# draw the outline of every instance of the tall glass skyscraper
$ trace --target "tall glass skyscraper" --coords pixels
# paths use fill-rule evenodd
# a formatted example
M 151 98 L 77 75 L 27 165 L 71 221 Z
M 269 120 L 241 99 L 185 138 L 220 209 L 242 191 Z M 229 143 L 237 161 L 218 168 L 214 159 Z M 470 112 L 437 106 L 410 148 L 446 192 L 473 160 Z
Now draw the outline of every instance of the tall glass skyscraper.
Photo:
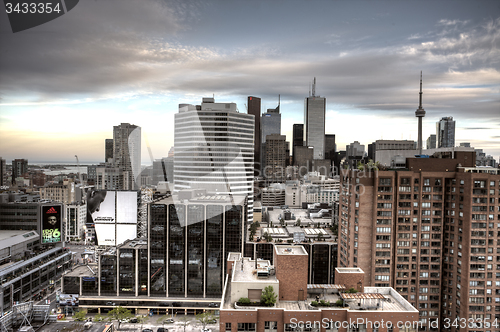
M 138 188 L 139 177 L 141 169 L 141 127 L 127 123 L 122 123 L 118 126 L 113 126 L 113 161 L 115 166 L 128 173 L 128 182 L 123 184 L 124 187 L 119 189 L 131 190 Z
M 443 117 L 440 121 L 436 123 L 436 144 L 438 148 L 447 147 L 455 147 L 455 122 L 452 117 Z
M 315 95 L 315 78 L 314 80 L 312 96 L 305 98 L 304 118 L 304 129 L 306 146 L 312 147 L 314 148 L 313 157 L 315 159 L 324 159 L 325 147 L 325 122 L 326 98 Z
M 250 114 L 239 113 L 235 103 L 215 103 L 214 98 L 203 98 L 202 105 L 179 104 L 179 113 L 175 114 L 175 122 L 174 143 L 175 147 L 174 164 L 174 191 L 177 192 L 183 189 L 205 189 L 207 194 L 220 195 L 235 194 L 248 196 L 248 222 L 253 222 L 253 187 L 254 137 L 254 116 Z

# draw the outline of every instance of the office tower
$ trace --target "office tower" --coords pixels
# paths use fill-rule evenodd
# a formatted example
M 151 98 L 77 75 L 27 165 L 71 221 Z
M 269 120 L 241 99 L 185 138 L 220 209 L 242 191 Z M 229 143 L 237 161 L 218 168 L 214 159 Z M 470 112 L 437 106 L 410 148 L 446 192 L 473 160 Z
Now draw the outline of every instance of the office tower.
M 0 157 L 0 186 L 4 186 L 8 185 L 6 183 L 6 160 Z
M 238 112 L 235 103 L 215 103 L 214 98 L 203 98 L 201 105 L 179 104 L 179 113 L 175 114 L 175 121 L 174 142 L 175 146 L 174 165 L 174 191 L 178 192 L 183 189 L 205 189 L 207 193 L 219 195 L 240 194 L 248 196 L 248 221 L 253 222 L 253 199 L 254 123 L 255 119 L 253 115 Z
M 333 134 L 326 134 L 325 137 L 325 159 L 327 159 L 331 161 L 334 159 L 335 153 L 335 149 L 336 145 L 335 140 L 335 135 Z
M 264 164 L 265 164 L 264 177 L 267 183 L 281 183 L 285 181 L 286 170 L 286 160 L 288 157 L 286 153 L 287 144 L 285 135 L 271 134 L 266 137 L 265 161 Z
M 272 134 L 276 134 L 281 135 L 281 120 L 280 107 L 279 105 L 274 109 L 267 109 L 266 113 L 262 114 L 261 119 L 261 169 L 262 173 L 264 173 L 266 154 L 265 150 L 266 146 L 266 137 Z
M 104 162 L 108 163 L 109 161 L 113 159 L 113 139 L 105 139 L 105 158 Z
M 431 134 L 427 140 L 427 149 L 435 149 L 436 147 L 436 136 L 435 134 Z
M 350 167 L 354 168 L 356 167 L 358 162 L 363 159 L 365 150 L 365 146 L 360 144 L 358 141 L 356 141 L 346 146 L 346 158 L 349 163 Z
M 422 73 L 421 71 L 420 79 L 420 83 L 419 102 L 419 106 L 415 113 L 415 115 L 418 119 L 418 133 L 417 150 L 419 150 L 419 154 L 422 154 L 422 150 L 423 146 L 422 141 L 422 118 L 425 117 L 425 111 L 422 107 L 422 93 L 423 95 L 422 88 Z
M 96 171 L 94 184 L 96 189 L 103 190 L 128 190 L 131 182 L 130 178 L 131 174 L 130 172 L 126 171 L 119 167 L 113 167 L 109 165 L 99 165 L 101 166 L 96 166 L 95 171 Z
M 455 147 L 455 122 L 452 117 L 444 117 L 436 123 L 436 134 L 437 146 L 438 148 L 447 147 Z
M 497 169 L 475 167 L 475 152 L 456 151 L 453 159 L 445 151 L 433 158 L 407 158 L 406 170 L 370 172 L 370 177 L 355 170 L 342 178 L 341 209 L 339 236 L 339 266 L 355 265 L 366 271 L 365 284 L 373 286 L 392 286 L 415 307 L 419 308 L 421 319 L 428 322 L 438 319 L 442 323 L 445 318 L 467 317 L 471 314 L 489 315 L 493 321 L 497 314 L 495 294 L 500 294 L 500 285 L 494 280 L 500 280 L 500 265 L 496 263 L 496 256 L 500 250 L 498 229 L 500 225 L 500 173 Z M 452 326 L 451 331 L 459 331 Z
M 295 165 L 295 160 L 296 156 L 295 147 L 299 146 L 303 146 L 304 140 L 304 135 L 303 131 L 304 125 L 302 124 L 294 124 L 293 126 L 293 130 L 292 151 L 292 165 Z
M 314 159 L 324 159 L 325 147 L 325 122 L 326 98 L 315 95 L 316 77 L 314 81 L 311 95 L 305 99 L 304 121 L 305 141 L 306 146 L 313 147 L 314 149 Z
M 138 188 L 137 177 L 139 176 L 141 169 L 141 127 L 127 123 L 122 123 L 118 126 L 113 126 L 113 161 L 115 166 L 128 173 L 127 177 L 127 181 L 123 183 L 124 187 L 119 189 L 131 190 Z
M 16 159 L 12 161 L 12 183 L 15 184 L 15 179 L 19 177 L 21 177 L 26 173 L 28 172 L 28 160 L 26 159 Z
M 248 114 L 253 114 L 255 119 L 254 130 L 254 168 L 256 172 L 260 167 L 260 162 L 261 154 L 260 156 L 261 142 L 261 128 L 260 124 L 261 112 L 261 98 L 256 97 L 252 96 L 248 96 Z

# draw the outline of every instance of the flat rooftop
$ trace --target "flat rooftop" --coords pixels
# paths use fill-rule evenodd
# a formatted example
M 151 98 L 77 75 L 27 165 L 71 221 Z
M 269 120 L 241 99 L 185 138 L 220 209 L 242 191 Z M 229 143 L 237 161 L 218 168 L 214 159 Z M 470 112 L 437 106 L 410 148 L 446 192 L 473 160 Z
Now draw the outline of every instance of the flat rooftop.
M 277 254 L 280 255 L 308 255 L 303 246 L 295 246 L 279 245 L 275 245 L 275 249 Z
M 314 285 L 318 287 L 311 287 L 308 286 L 308 296 L 306 301 L 277 301 L 276 308 L 292 311 L 312 311 L 324 309 L 333 310 L 364 311 L 377 312 L 399 312 L 418 313 L 418 310 L 415 308 L 391 287 L 365 287 L 365 293 L 339 293 L 338 290 L 342 288 L 337 285 Z M 256 310 L 262 307 L 246 307 L 243 309 L 234 309 L 233 303 L 230 303 L 231 283 L 229 282 L 226 289 L 226 294 L 222 308 L 224 310 Z M 348 307 L 314 307 L 310 305 L 312 301 L 318 300 L 323 300 L 334 304 L 337 300 L 343 300 L 347 306 Z M 342 294 L 346 299 L 342 299 Z
M 257 272 L 264 271 L 270 272 L 271 263 L 267 260 L 257 260 L 257 270 L 255 267 L 255 260 L 251 260 L 248 258 L 243 258 L 243 260 L 235 261 L 233 268 L 233 282 L 259 282 L 261 281 L 266 283 L 278 281 L 275 275 L 270 273 L 268 277 L 258 277 Z M 243 267 L 241 262 L 243 261 Z
M 84 265 L 80 265 L 75 268 L 69 272 L 68 272 L 63 276 L 66 277 L 98 277 L 98 272 L 97 265 L 89 267 L 90 266 Z M 91 272 L 93 271 L 94 273 Z

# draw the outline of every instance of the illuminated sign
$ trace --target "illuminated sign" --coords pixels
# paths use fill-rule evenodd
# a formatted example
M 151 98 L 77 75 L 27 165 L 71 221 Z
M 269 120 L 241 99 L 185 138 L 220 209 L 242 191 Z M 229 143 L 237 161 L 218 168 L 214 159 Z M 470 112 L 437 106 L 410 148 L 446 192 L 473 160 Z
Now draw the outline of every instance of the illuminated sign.
M 42 239 L 41 243 L 43 244 L 60 242 L 62 241 L 61 222 L 62 218 L 61 207 L 59 204 L 54 206 L 42 206 Z

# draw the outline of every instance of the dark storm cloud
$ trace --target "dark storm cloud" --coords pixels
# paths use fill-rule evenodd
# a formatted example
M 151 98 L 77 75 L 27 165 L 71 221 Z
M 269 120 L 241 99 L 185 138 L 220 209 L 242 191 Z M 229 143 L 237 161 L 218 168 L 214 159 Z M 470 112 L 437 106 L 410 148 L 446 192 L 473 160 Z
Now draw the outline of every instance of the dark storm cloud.
M 344 37 L 339 33 L 330 33 L 326 38 L 314 37 L 306 46 L 295 41 L 290 43 L 274 43 L 267 40 L 244 47 L 232 47 L 230 42 L 206 47 L 188 45 L 180 35 L 190 28 L 190 23 L 200 20 L 200 2 L 144 1 L 82 1 L 73 11 L 50 23 L 22 33 L 12 34 L 4 19 L 1 27 L 2 45 L 8 45 L 0 55 L 0 91 L 9 98 L 3 102 L 22 102 L 16 95 L 35 94 L 42 101 L 72 98 L 77 95 L 93 98 L 102 98 L 130 93 L 157 93 L 245 95 L 256 95 L 266 98 L 274 98 L 279 94 L 288 101 L 301 103 L 309 91 L 313 77 L 317 77 L 317 94 L 327 97 L 328 105 L 343 104 L 368 112 L 380 112 L 394 115 L 405 114 L 418 108 L 419 71 L 424 71 L 424 107 L 430 116 L 450 115 L 474 118 L 479 115 L 499 120 L 500 102 L 499 98 L 500 18 L 473 24 L 464 20 L 443 18 L 433 23 L 434 30 L 399 37 L 405 44 L 391 42 L 392 47 L 377 41 L 368 34 Z M 315 50 L 313 42 L 333 47 L 320 52 Z M 228 34 L 228 38 L 245 38 Z

